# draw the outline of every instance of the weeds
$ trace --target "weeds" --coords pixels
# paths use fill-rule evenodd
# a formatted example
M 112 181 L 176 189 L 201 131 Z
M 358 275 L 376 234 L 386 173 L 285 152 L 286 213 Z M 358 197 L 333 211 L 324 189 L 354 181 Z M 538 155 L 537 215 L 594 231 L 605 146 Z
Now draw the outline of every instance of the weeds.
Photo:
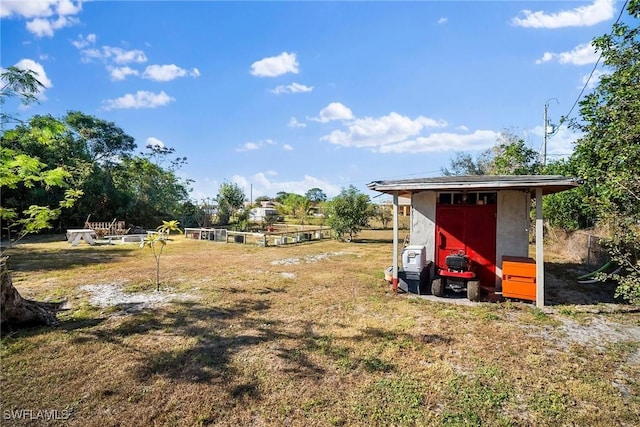
M 418 425 L 427 421 L 430 414 L 424 410 L 426 389 L 424 383 L 416 379 L 401 376 L 379 379 L 364 390 L 361 395 L 357 397 L 358 402 L 353 409 L 361 420 L 376 425 L 394 425 L 398 426 L 411 425 Z
M 503 421 L 500 413 L 504 403 L 513 395 L 513 391 L 506 381 L 507 375 L 499 367 L 481 367 L 469 375 L 457 374 L 448 382 L 448 391 L 447 408 L 442 415 L 441 420 L 443 425 L 482 425 L 484 420 L 490 419 Z
M 529 404 L 530 408 L 544 419 L 546 423 L 555 424 L 561 424 L 565 415 L 567 407 L 564 396 L 553 390 L 545 390 L 544 392 L 535 395 L 530 399 Z

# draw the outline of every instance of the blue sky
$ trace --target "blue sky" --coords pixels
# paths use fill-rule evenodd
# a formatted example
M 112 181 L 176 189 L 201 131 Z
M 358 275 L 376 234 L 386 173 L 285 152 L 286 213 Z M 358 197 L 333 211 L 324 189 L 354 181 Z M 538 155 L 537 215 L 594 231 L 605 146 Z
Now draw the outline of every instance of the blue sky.
M 283 191 L 304 194 L 309 188 L 320 187 L 330 198 L 351 184 L 367 193 L 365 185 L 374 180 L 438 176 L 458 151 L 476 153 L 492 146 L 503 129 L 510 129 L 538 151 L 542 145 L 544 104 L 549 103 L 549 119 L 555 123 L 571 110 L 598 58 L 589 41 L 609 31 L 624 3 L 611 0 L 555 1 L 272 2 L 5 0 L 0 3 L 2 68 L 14 65 L 35 70 L 46 87 L 38 104 L 19 112 L 24 119 L 34 114 L 61 116 L 74 109 L 115 123 L 135 138 L 140 149 L 150 143 L 175 148 L 176 155 L 188 157 L 188 164 L 179 171 L 181 177 L 194 180 L 192 199 L 214 198 L 222 181 L 236 182 L 253 198 Z M 576 135 L 563 126 L 547 143 L 550 157 L 570 154 Z M 598 68 L 587 85 L 588 92 L 603 71 Z

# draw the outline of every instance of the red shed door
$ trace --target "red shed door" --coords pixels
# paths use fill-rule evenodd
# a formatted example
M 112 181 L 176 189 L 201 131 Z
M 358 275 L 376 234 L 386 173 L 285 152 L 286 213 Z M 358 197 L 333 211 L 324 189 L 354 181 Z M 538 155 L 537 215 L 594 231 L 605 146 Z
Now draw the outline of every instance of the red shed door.
M 438 205 L 436 209 L 436 265 L 440 268 L 446 268 L 445 257 L 454 251 L 463 250 L 476 265 L 476 273 L 482 286 L 494 287 L 496 279 L 495 273 L 496 257 L 496 205 L 491 203 L 486 205 Z

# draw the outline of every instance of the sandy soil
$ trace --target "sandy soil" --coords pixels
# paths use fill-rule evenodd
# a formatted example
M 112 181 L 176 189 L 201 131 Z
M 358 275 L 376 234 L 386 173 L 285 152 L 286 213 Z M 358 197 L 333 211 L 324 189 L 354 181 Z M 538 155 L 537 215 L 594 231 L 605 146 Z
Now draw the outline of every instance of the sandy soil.
M 105 284 L 85 285 L 78 288 L 90 294 L 89 302 L 93 305 L 104 308 L 116 306 L 122 309 L 123 313 L 130 313 L 139 311 L 146 308 L 158 306 L 176 300 L 186 300 L 193 299 L 194 296 L 187 294 L 183 294 L 160 290 L 156 291 L 129 293 L 123 292 L 122 285 L 115 283 L 109 283 Z

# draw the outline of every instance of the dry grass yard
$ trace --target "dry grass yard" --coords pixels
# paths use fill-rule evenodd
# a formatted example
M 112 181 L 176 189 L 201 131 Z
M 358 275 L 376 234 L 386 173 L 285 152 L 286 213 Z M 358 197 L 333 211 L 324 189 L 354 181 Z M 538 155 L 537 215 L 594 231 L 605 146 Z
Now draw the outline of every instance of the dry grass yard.
M 539 310 L 527 302 L 462 304 L 391 293 L 382 271 L 390 264 L 391 248 L 388 232 L 365 232 L 359 241 L 348 243 L 329 241 L 268 248 L 174 238 L 161 258 L 162 292 L 155 292 L 154 263 L 150 250 L 130 244 L 72 247 L 62 240 L 21 244 L 10 251 L 14 283 L 23 296 L 43 300 L 69 299 L 70 309 L 60 314 L 61 327 L 28 330 L 4 335 L 1 344 L 1 425 L 133 426 L 284 426 L 376 425 L 595 426 L 637 426 L 640 419 L 640 312 L 612 301 L 610 289 L 600 292 L 602 299 L 581 297 L 590 289 L 570 283 L 565 293 L 550 289 L 555 302 L 549 309 Z M 554 260 L 550 267 L 555 287 L 570 280 L 577 266 Z

